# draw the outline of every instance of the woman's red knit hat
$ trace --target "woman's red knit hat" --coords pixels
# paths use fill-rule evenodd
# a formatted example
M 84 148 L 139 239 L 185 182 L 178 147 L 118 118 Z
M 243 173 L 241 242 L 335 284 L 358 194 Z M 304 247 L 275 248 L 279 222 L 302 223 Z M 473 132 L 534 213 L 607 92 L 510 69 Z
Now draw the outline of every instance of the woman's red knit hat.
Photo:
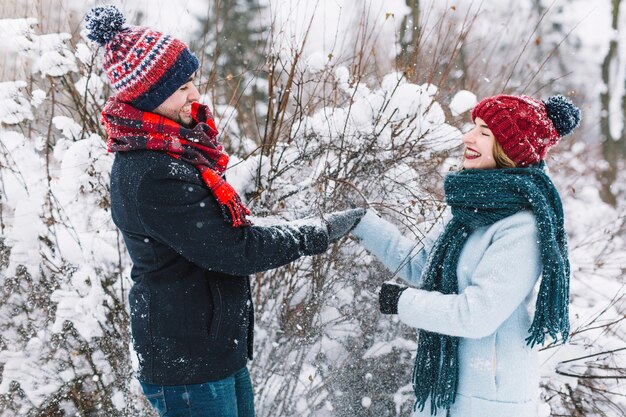
M 484 99 L 476 105 L 472 112 L 472 120 L 478 117 L 484 120 L 503 149 L 505 154 L 520 167 L 537 164 L 544 159 L 548 149 L 579 125 L 581 116 L 580 111 L 572 102 L 560 95 L 554 96 L 545 101 L 541 101 L 528 96 L 499 95 Z

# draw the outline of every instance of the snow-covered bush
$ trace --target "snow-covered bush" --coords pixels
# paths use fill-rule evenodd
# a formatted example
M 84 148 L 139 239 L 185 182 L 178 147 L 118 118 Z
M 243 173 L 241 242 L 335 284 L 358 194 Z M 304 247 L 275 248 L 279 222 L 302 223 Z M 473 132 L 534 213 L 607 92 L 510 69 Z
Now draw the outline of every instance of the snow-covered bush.
M 5 415 L 68 415 L 72 414 L 129 415 L 143 406 L 128 389 L 131 378 L 128 325 L 125 296 L 130 283 L 126 272 L 128 264 L 120 238 L 110 219 L 108 189 L 111 160 L 102 137 L 98 135 L 98 105 L 102 104 L 103 86 L 98 74 L 92 73 L 85 60 L 84 45 L 75 48 L 68 42 L 70 35 L 65 33 L 37 35 L 34 30 L 35 19 L 0 20 L 2 32 L 14 34 L 15 57 L 32 70 L 28 81 L 0 82 L 0 152 L 2 255 L 0 266 L 2 289 L 0 296 L 0 361 L 2 373 L 0 380 L 0 411 Z
M 438 164 L 459 143 L 460 131 L 446 123 L 441 104 L 434 99 L 436 86 L 409 84 L 397 72 L 387 75 L 378 87 L 370 89 L 362 84 L 357 86 L 341 76 L 349 71 L 340 66 L 327 75 L 337 81 L 338 94 L 343 95 L 345 104 L 338 106 L 323 106 L 308 116 L 296 117 L 285 137 L 275 144 L 271 154 L 252 156 L 238 166 L 237 171 L 260 172 L 257 208 L 290 219 L 321 214 L 353 204 L 368 205 L 405 224 L 418 241 L 441 214 L 441 203 L 428 192 L 439 181 Z M 411 331 L 405 340 L 384 321 L 379 322 L 376 296 L 377 286 L 391 275 L 375 266 L 373 259 L 347 237 L 326 256 L 299 260 L 290 266 L 265 273 L 257 282 L 257 359 L 252 365 L 259 393 L 257 401 L 261 415 L 353 415 L 360 413 L 364 387 L 370 385 L 368 396 L 378 399 L 370 409 L 374 416 L 397 407 L 391 394 L 402 389 L 410 379 L 411 367 L 407 365 L 415 345 Z M 402 341 L 392 356 L 365 355 L 371 345 L 389 338 Z M 395 380 L 384 376 L 395 372 L 380 365 L 399 366 L 389 358 L 402 356 L 406 361 L 397 369 Z M 410 405 L 410 396 L 405 395 L 397 405 L 406 411 Z M 296 94 L 292 99 L 298 103 L 302 97 Z

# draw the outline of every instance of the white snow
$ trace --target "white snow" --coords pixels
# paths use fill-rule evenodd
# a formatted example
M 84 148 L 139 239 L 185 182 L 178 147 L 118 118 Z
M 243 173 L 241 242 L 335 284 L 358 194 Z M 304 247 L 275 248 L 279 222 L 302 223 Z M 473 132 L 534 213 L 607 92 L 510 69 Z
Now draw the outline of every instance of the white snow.
M 35 89 L 32 93 L 31 105 L 36 108 L 37 107 L 43 103 L 46 97 L 46 95 L 44 91 L 39 89 Z
M 82 97 L 86 96 L 88 100 L 85 100 L 86 103 L 90 104 L 94 102 L 94 100 L 96 104 L 102 105 L 104 101 L 103 96 L 104 83 L 101 78 L 93 75 L 87 77 L 83 77 L 78 80 L 75 84 L 76 89 Z
M 57 116 L 52 119 L 53 123 L 56 128 L 62 131 L 63 135 L 70 140 L 76 140 L 80 138 L 82 127 L 72 119 L 68 117 L 62 116 Z
M 22 91 L 27 85 L 25 81 L 17 81 L 13 82 L 0 82 L 0 123 L 9 124 L 17 124 L 27 119 L 32 120 L 33 116 L 30 104 L 28 100 L 24 95 Z
M 76 46 L 75 56 L 79 59 L 82 64 L 88 65 L 90 64 L 94 55 L 94 51 L 88 46 L 84 42 L 79 42 Z
M 7 19 L 0 19 L 0 39 L 3 39 L 2 47 L 12 52 L 16 52 L 24 50 L 24 47 L 30 43 L 29 39 L 34 35 L 33 26 L 37 24 L 38 20 L 30 16 L 29 18 Z
M 55 77 L 61 76 L 70 72 L 76 72 L 77 68 L 74 54 L 71 52 L 66 43 L 72 36 L 68 33 L 61 33 L 57 34 L 48 34 L 35 37 L 31 47 L 31 57 L 34 59 L 33 72 L 40 72 L 43 77 L 47 75 Z
M 53 292 L 50 299 L 57 304 L 56 319 L 51 328 L 52 332 L 62 332 L 64 321 L 70 321 L 85 340 L 89 340 L 93 338 L 102 336 L 102 330 L 99 323 L 106 322 L 106 310 L 102 304 L 107 297 L 99 284 L 99 280 L 97 275 L 93 269 L 83 265 L 72 277 L 73 288 L 69 290 L 64 290 L 60 289 Z
M 328 62 L 328 55 L 325 56 L 323 53 L 317 52 L 310 55 L 306 61 L 307 68 L 311 73 L 315 73 L 323 71 L 326 66 Z
M 469 91 L 465 90 L 461 90 L 455 94 L 450 104 L 450 109 L 453 116 L 457 116 L 467 111 L 472 109 L 478 102 L 475 94 Z
M 371 398 L 369 397 L 363 397 L 361 400 L 361 404 L 364 408 L 368 408 L 371 406 L 372 402 Z

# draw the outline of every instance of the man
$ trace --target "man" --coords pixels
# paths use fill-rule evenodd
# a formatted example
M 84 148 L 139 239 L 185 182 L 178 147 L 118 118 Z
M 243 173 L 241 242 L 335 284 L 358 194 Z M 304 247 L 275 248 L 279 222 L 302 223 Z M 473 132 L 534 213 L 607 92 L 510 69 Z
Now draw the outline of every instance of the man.
M 253 311 L 248 275 L 284 265 L 302 256 L 321 253 L 356 225 L 364 213 L 362 209 L 333 213 L 322 219 L 270 227 L 253 226 L 247 217 L 250 212 L 224 177 L 228 156 L 216 139 L 217 133 L 209 108 L 198 103 L 199 95 L 193 81 L 199 62 L 181 41 L 148 28 L 125 26 L 123 14 L 114 5 L 94 8 L 86 17 L 88 36 L 105 48 L 103 66 L 116 93 L 107 103 L 101 116 L 109 138 L 109 150 L 116 153 L 111 175 L 111 208 L 113 220 L 123 234 L 133 265 L 131 276 L 134 283 L 129 295 L 133 343 L 139 359 L 138 377 L 148 400 L 163 416 L 249 417 L 254 415 L 252 387 L 246 364 L 252 356 Z

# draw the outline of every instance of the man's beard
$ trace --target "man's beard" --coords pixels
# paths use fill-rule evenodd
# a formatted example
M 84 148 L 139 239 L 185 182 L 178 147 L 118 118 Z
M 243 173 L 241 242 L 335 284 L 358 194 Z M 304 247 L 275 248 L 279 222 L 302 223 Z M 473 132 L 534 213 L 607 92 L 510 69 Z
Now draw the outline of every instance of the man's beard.
M 179 114 L 178 120 L 176 120 L 180 125 L 187 128 L 191 128 L 194 126 L 194 122 L 192 118 L 190 117 L 188 122 L 187 120 L 187 122 L 183 120 L 181 116 Z
M 186 118 L 187 120 L 183 119 L 183 117 L 180 113 L 180 111 L 176 112 L 172 112 L 173 114 L 170 118 L 176 122 L 180 125 L 187 128 L 192 128 L 195 124 L 193 119 L 190 115 Z
M 172 120 L 182 126 L 188 128 L 192 128 L 196 125 L 190 113 L 185 112 L 185 116 L 181 115 L 183 107 L 188 107 L 191 103 L 186 104 L 186 105 L 176 109 L 169 107 L 162 107 L 158 109 L 153 110 L 154 113 L 159 114 Z
M 182 109 L 177 112 L 178 120 L 179 118 L 178 123 L 185 127 L 190 128 L 194 126 L 194 124 L 195 124 L 190 112 L 189 113 L 185 112 L 186 113 L 185 118 L 187 119 L 186 121 L 183 119 L 184 115 L 181 115 Z M 186 107 L 191 105 L 191 103 L 189 103 L 182 107 Z

